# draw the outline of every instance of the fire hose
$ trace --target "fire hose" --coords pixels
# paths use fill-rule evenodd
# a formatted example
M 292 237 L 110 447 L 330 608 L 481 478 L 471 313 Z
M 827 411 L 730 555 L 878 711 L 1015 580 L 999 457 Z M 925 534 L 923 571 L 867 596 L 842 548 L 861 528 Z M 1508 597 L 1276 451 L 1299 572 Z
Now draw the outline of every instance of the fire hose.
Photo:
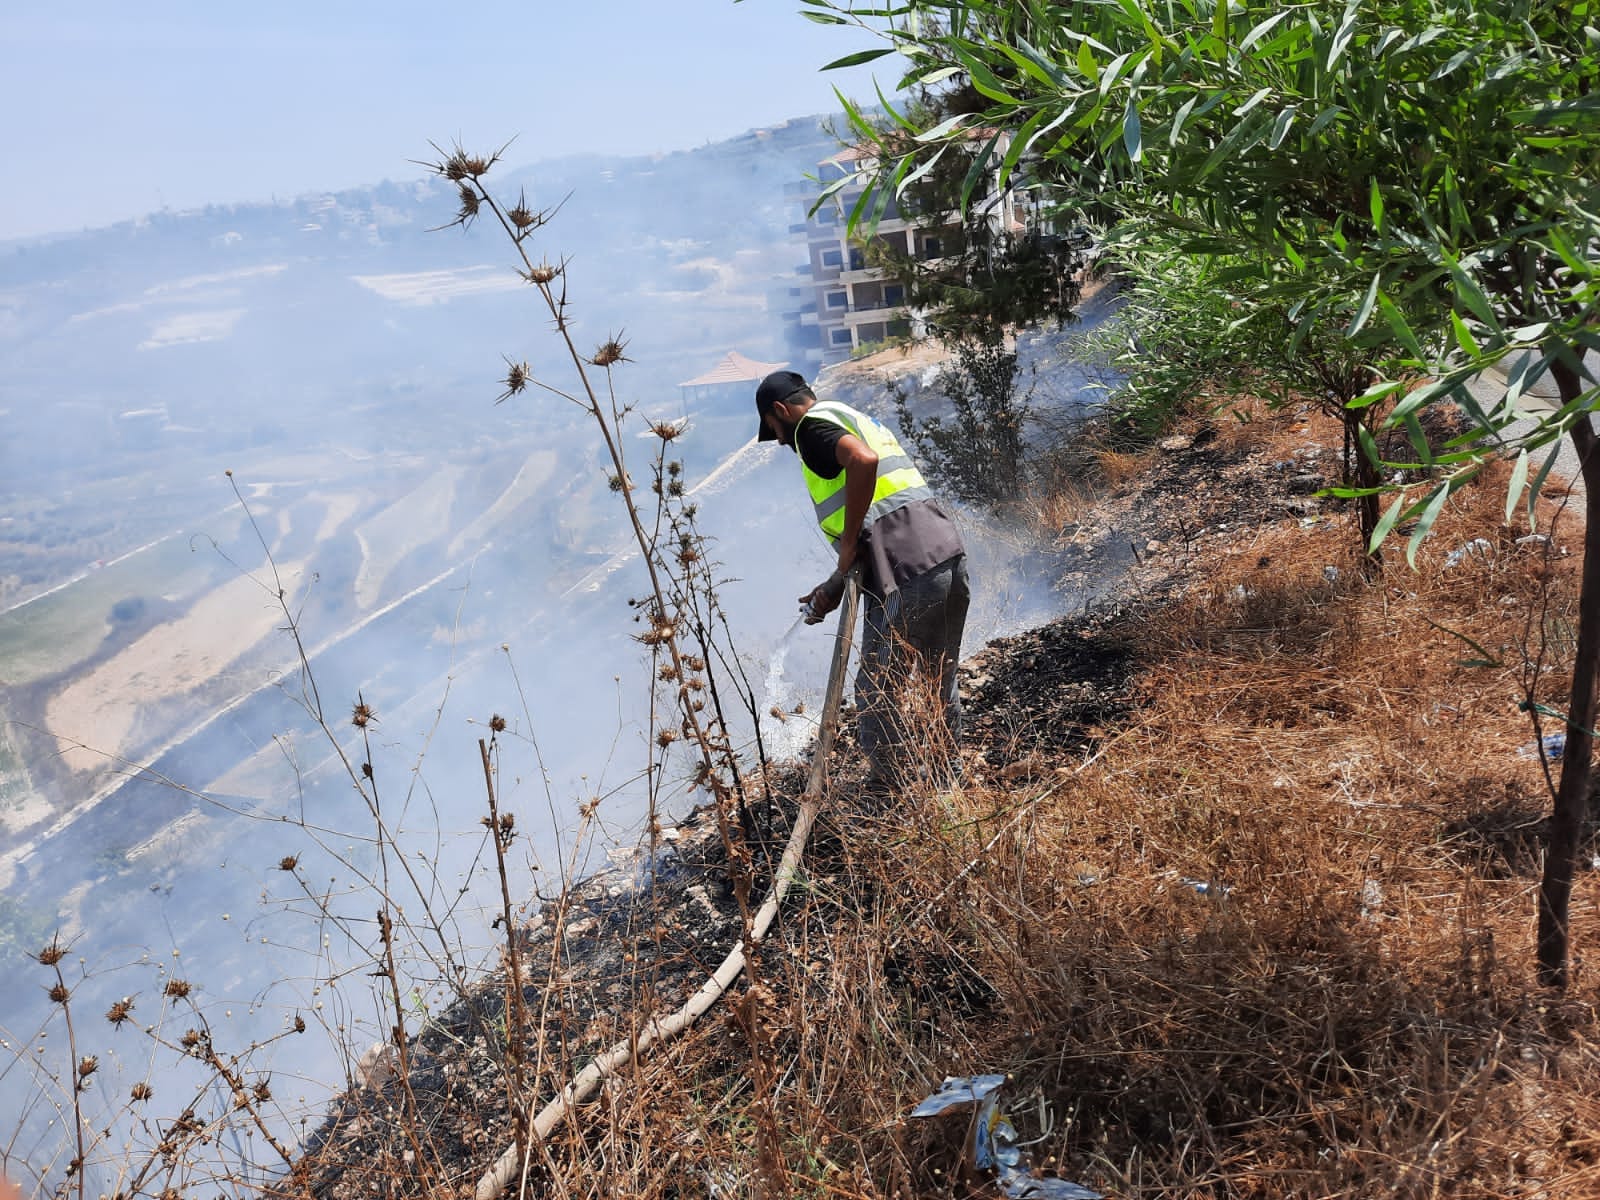
M 544 1141 L 565 1119 L 576 1119 L 576 1108 L 610 1078 L 651 1049 L 685 1031 L 721 997 L 744 970 L 748 949 L 761 943 L 799 869 L 800 862 L 822 802 L 825 771 L 837 729 L 845 675 L 857 616 L 859 590 L 856 572 L 851 572 L 846 581 L 821 721 L 805 790 L 791 833 L 776 872 L 771 892 L 752 919 L 748 935 L 732 948 L 719 967 L 681 1008 L 669 1014 L 652 1016 L 637 1034 L 619 1041 L 584 1068 L 529 1121 L 526 1151 L 514 1142 L 476 1183 L 474 1200 L 495 1200 L 519 1176 L 525 1178 L 534 1144 Z

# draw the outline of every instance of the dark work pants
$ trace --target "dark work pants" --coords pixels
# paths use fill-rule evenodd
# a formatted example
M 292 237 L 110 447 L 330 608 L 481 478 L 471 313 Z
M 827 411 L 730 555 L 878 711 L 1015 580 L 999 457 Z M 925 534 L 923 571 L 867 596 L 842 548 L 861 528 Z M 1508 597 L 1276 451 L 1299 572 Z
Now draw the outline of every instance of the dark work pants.
M 855 684 L 859 739 L 877 775 L 893 779 L 914 771 L 924 758 L 930 766 L 953 756 L 961 732 L 961 709 L 956 677 L 961 641 L 970 600 L 966 559 L 963 553 L 907 581 L 887 601 L 865 590 L 860 664 Z M 916 696 L 927 698 L 926 713 L 917 712 Z M 910 724 L 930 720 L 931 730 Z

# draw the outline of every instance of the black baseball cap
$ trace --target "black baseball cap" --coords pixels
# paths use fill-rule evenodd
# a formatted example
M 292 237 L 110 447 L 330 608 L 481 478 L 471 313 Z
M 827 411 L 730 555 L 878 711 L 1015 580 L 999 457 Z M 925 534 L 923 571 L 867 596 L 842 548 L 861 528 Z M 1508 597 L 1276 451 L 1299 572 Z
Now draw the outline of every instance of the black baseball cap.
M 775 403 L 787 400 L 797 392 L 809 390 L 805 378 L 796 371 L 780 370 L 769 374 L 761 381 L 756 391 L 756 404 L 759 426 L 758 441 L 777 441 L 776 435 L 771 431 L 764 418 Z

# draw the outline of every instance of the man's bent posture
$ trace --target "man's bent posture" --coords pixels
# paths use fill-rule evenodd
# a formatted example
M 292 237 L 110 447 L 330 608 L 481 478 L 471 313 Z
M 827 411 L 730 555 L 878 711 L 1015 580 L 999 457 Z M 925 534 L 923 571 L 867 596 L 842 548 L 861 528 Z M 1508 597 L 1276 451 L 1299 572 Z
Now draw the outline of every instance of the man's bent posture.
M 815 624 L 840 604 L 848 571 L 860 565 L 864 604 L 861 662 L 855 688 L 860 740 L 872 766 L 871 781 L 888 786 L 903 784 L 918 765 L 937 765 L 947 754 L 952 766 L 962 718 L 955 674 L 970 597 L 964 548 L 954 524 L 892 432 L 871 417 L 839 402 L 818 400 L 799 373 L 778 370 L 764 378 L 756 392 L 761 441 L 776 441 L 797 451 L 819 525 L 838 553 L 836 571 L 801 599 Z M 936 687 L 939 711 L 930 714 L 948 736 L 927 738 L 928 749 L 942 746 L 936 758 L 908 753 L 907 732 L 900 721 L 901 695 L 907 682 L 918 677 Z

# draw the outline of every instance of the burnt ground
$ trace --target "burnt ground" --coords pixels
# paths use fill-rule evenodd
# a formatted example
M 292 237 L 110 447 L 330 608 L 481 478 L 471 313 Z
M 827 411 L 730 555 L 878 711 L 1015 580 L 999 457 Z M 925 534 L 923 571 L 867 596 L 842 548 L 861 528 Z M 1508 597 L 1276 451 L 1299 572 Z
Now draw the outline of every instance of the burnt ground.
M 358 1084 L 335 1104 L 280 1193 L 339 1198 L 374 1194 L 374 1176 L 393 1182 L 411 1175 L 414 1145 L 403 1132 L 408 1123 L 429 1130 L 430 1151 L 454 1188 L 467 1188 L 513 1138 L 504 1083 L 509 1068 L 522 1073 L 526 1091 L 551 1097 L 580 1065 L 624 1035 L 634 1014 L 675 1010 L 711 973 L 740 935 L 741 913 L 715 811 L 705 809 L 540 909 L 518 935 L 529 1036 L 520 1067 L 510 1068 L 501 1057 L 508 1001 L 505 970 L 498 972 L 407 1042 L 408 1087 L 402 1085 L 396 1048 L 376 1045 L 362 1061 Z M 1207 425 L 1166 439 L 1129 477 L 1082 506 L 1045 546 L 1073 615 L 1017 636 L 998 639 L 970 655 L 960 672 L 967 727 L 963 756 L 970 779 L 1005 784 L 1082 754 L 1112 730 L 1136 702 L 1129 685 L 1137 665 L 1139 615 L 1180 595 L 1201 578 L 1212 555 L 1245 553 L 1263 525 L 1330 519 L 1315 492 L 1336 481 L 1337 451 L 1300 444 L 1306 428 L 1290 422 L 1271 439 Z M 772 775 L 772 801 L 752 815 L 754 859 L 772 861 L 780 853 L 805 775 L 794 764 Z M 808 876 L 824 879 L 840 865 L 840 840 L 825 821 L 806 856 Z M 844 743 L 835 769 L 846 781 L 861 770 L 852 748 Z M 973 988 L 966 1000 L 981 1007 L 983 988 Z

